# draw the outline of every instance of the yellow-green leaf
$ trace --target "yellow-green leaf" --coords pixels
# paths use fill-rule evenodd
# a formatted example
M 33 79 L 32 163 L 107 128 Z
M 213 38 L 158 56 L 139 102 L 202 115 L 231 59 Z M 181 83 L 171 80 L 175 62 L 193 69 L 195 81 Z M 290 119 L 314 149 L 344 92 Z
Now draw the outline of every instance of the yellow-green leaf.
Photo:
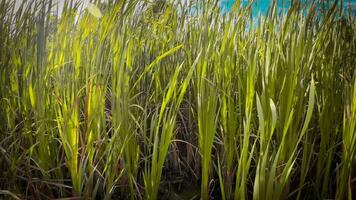
M 91 3 L 88 3 L 87 9 L 89 13 L 93 15 L 93 16 L 97 18 L 101 18 L 102 16 L 102 14 L 99 8 L 95 5 Z
M 34 108 L 35 102 L 35 98 L 32 86 L 32 84 L 29 84 L 29 95 L 32 108 L 33 106 Z

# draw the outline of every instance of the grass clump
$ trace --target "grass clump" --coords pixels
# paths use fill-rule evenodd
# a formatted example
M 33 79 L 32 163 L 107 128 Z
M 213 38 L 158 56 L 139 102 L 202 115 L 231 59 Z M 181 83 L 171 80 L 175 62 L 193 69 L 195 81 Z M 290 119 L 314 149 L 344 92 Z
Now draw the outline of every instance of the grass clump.
M 279 13 L 275 1 L 272 2 L 266 16 L 252 16 L 253 1 L 244 6 L 236 1 L 231 12 L 220 12 L 218 1 L 174 2 L 133 0 L 117 1 L 93 1 L 86 7 L 74 1 L 66 0 L 62 11 L 58 11 L 57 3 L 51 0 L 23 1 L 17 6 L 13 0 L 0 1 L 0 122 L 0 197 L 20 199 L 82 198 L 87 199 L 278 199 L 353 199 L 355 195 L 356 107 L 356 25 L 354 16 L 342 9 L 343 2 L 330 3 L 321 9 L 317 1 L 307 5 L 294 1 L 286 13 Z

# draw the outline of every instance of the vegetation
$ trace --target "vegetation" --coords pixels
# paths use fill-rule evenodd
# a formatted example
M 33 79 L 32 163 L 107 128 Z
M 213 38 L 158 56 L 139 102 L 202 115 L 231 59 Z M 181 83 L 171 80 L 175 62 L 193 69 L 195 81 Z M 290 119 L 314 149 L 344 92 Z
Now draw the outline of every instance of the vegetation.
M 217 1 L 204 1 L 196 4 L 166 1 L 122 0 L 104 2 L 94 1 L 84 8 L 78 2 L 67 0 L 62 11 L 58 11 L 56 4 L 50 0 L 24 1 L 15 10 L 15 0 L 1 0 L 0 8 L 0 198 L 35 199 L 73 198 L 78 199 L 222 199 L 354 199 L 356 194 L 356 19 L 341 8 L 344 2 L 334 3 L 322 14 L 314 3 L 307 6 L 294 1 L 287 13 L 279 13 L 273 0 L 266 16 L 252 19 L 251 4 L 240 8 L 240 1 L 236 1 L 230 13 L 220 13 Z

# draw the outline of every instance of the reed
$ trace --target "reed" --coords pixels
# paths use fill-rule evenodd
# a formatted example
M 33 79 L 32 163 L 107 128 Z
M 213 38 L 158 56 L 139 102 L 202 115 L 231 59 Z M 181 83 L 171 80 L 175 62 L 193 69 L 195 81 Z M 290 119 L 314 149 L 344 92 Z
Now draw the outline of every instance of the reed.
M 63 10 L 59 11 L 56 2 L 51 0 L 22 1 L 19 5 L 10 0 L 2 0 L 0 4 L 0 121 L 0 198 L 32 199 L 76 198 L 95 199 L 163 199 L 167 198 L 188 199 L 351 199 L 355 196 L 356 114 L 356 36 L 356 18 L 342 8 L 344 1 L 321 5 L 316 1 L 306 5 L 294 0 L 287 12 L 280 12 L 276 1 L 272 1 L 266 16 L 253 16 L 253 0 L 241 7 L 241 1 L 236 1 L 231 12 L 222 12 L 217 0 L 186 2 L 131 0 L 92 1 L 86 6 L 71 0 L 65 0 Z

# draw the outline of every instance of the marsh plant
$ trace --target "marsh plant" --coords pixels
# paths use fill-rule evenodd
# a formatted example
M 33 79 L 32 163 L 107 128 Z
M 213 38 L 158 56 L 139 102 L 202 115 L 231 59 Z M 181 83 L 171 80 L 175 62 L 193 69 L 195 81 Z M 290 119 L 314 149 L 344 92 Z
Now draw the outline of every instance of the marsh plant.
M 0 4 L 0 199 L 51 199 L 60 198 L 85 199 L 277 199 L 355 199 L 356 192 L 356 18 L 343 9 L 343 1 L 329 3 L 322 13 L 314 1 L 307 5 L 294 0 L 287 12 L 280 12 L 273 0 L 265 16 L 252 17 L 252 1 L 243 6 L 237 0 L 230 12 L 221 12 L 216 1 L 163 1 L 127 0 L 91 1 L 85 8 L 80 2 L 65 0 L 61 10 L 53 0 L 16 1 L 2 0 Z

